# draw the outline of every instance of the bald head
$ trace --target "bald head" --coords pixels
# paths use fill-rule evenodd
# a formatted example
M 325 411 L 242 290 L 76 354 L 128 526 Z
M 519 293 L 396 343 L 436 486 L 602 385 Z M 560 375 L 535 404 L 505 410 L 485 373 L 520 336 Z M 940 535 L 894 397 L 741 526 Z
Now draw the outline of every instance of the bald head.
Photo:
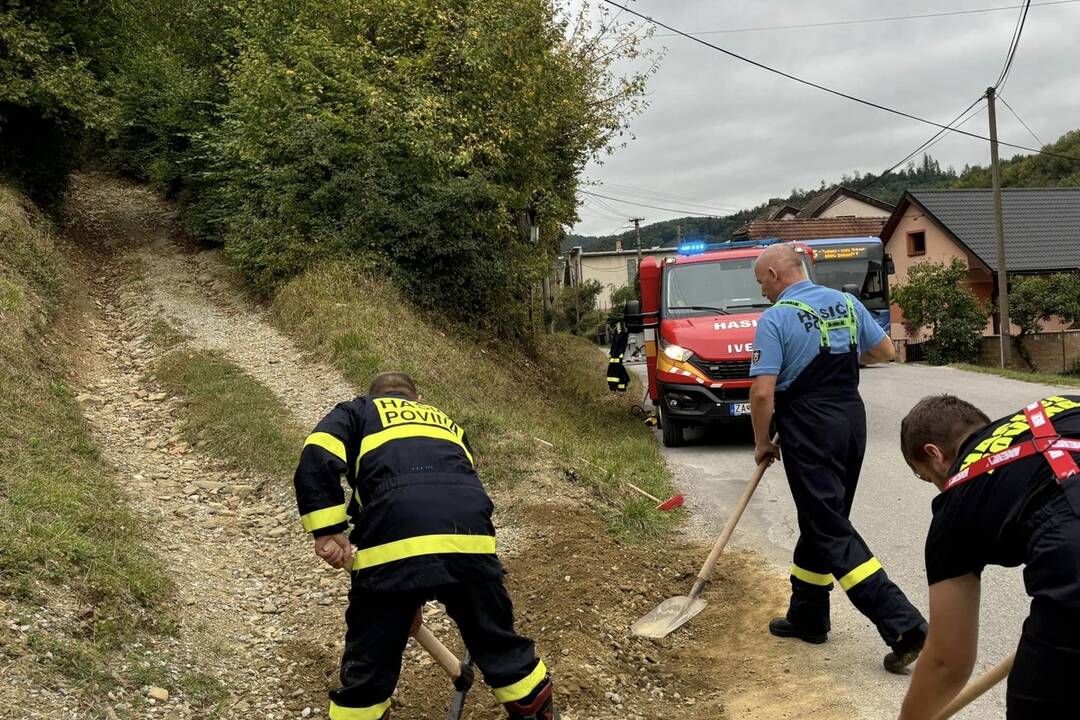
M 762 288 L 762 294 L 774 303 L 782 291 L 789 286 L 804 279 L 805 275 L 803 264 L 799 255 L 789 243 L 779 243 L 769 247 L 759 256 L 754 265 L 755 275 Z

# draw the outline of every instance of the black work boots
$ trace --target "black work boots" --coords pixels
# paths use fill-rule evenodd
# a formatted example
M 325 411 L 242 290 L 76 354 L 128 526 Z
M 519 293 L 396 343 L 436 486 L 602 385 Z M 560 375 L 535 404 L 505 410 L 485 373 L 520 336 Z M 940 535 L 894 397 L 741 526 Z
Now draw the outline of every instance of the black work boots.
M 558 720 L 559 715 L 553 701 L 553 685 L 549 677 L 531 696 L 517 702 L 505 703 L 504 706 L 508 713 L 509 720 Z
M 897 643 L 892 646 L 892 650 L 884 657 L 883 664 L 886 670 L 895 674 L 902 674 L 907 666 L 917 659 L 926 641 L 928 627 L 927 623 L 922 624 L 902 634 Z
M 812 644 L 822 644 L 826 642 L 827 638 L 827 633 L 814 634 L 805 632 L 792 623 L 785 617 L 774 617 L 769 623 L 769 632 L 775 636 L 785 638 L 796 638 Z

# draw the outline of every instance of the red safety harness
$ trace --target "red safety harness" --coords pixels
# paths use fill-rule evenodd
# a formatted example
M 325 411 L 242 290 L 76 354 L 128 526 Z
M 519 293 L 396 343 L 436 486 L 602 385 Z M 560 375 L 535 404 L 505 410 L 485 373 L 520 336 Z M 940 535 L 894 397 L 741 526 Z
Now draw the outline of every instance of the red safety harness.
M 944 489 L 948 490 L 999 467 L 1005 466 L 1037 454 L 1042 454 L 1049 464 L 1060 484 L 1070 477 L 1080 476 L 1080 468 L 1071 453 L 1080 452 L 1080 440 L 1060 437 L 1039 401 L 1025 407 L 1024 412 L 1032 432 L 1032 439 L 1023 442 L 991 455 L 981 458 L 947 480 Z

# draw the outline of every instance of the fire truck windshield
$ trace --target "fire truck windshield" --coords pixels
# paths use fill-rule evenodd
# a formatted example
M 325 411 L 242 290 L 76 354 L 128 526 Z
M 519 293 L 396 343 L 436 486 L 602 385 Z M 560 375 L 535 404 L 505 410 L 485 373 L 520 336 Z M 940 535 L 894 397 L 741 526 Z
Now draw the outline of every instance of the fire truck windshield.
M 712 261 L 668 266 L 665 270 L 663 316 L 674 318 L 704 316 L 767 308 L 772 304 L 763 297 L 753 271 L 753 258 L 731 258 Z

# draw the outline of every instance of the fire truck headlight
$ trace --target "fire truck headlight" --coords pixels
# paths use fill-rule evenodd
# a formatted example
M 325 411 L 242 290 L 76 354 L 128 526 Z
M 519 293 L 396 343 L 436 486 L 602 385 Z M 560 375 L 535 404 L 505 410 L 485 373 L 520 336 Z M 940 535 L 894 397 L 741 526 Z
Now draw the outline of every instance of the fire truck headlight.
M 666 356 L 673 360 L 680 361 L 687 361 L 694 353 L 690 350 L 674 344 L 664 345 L 663 351 Z

